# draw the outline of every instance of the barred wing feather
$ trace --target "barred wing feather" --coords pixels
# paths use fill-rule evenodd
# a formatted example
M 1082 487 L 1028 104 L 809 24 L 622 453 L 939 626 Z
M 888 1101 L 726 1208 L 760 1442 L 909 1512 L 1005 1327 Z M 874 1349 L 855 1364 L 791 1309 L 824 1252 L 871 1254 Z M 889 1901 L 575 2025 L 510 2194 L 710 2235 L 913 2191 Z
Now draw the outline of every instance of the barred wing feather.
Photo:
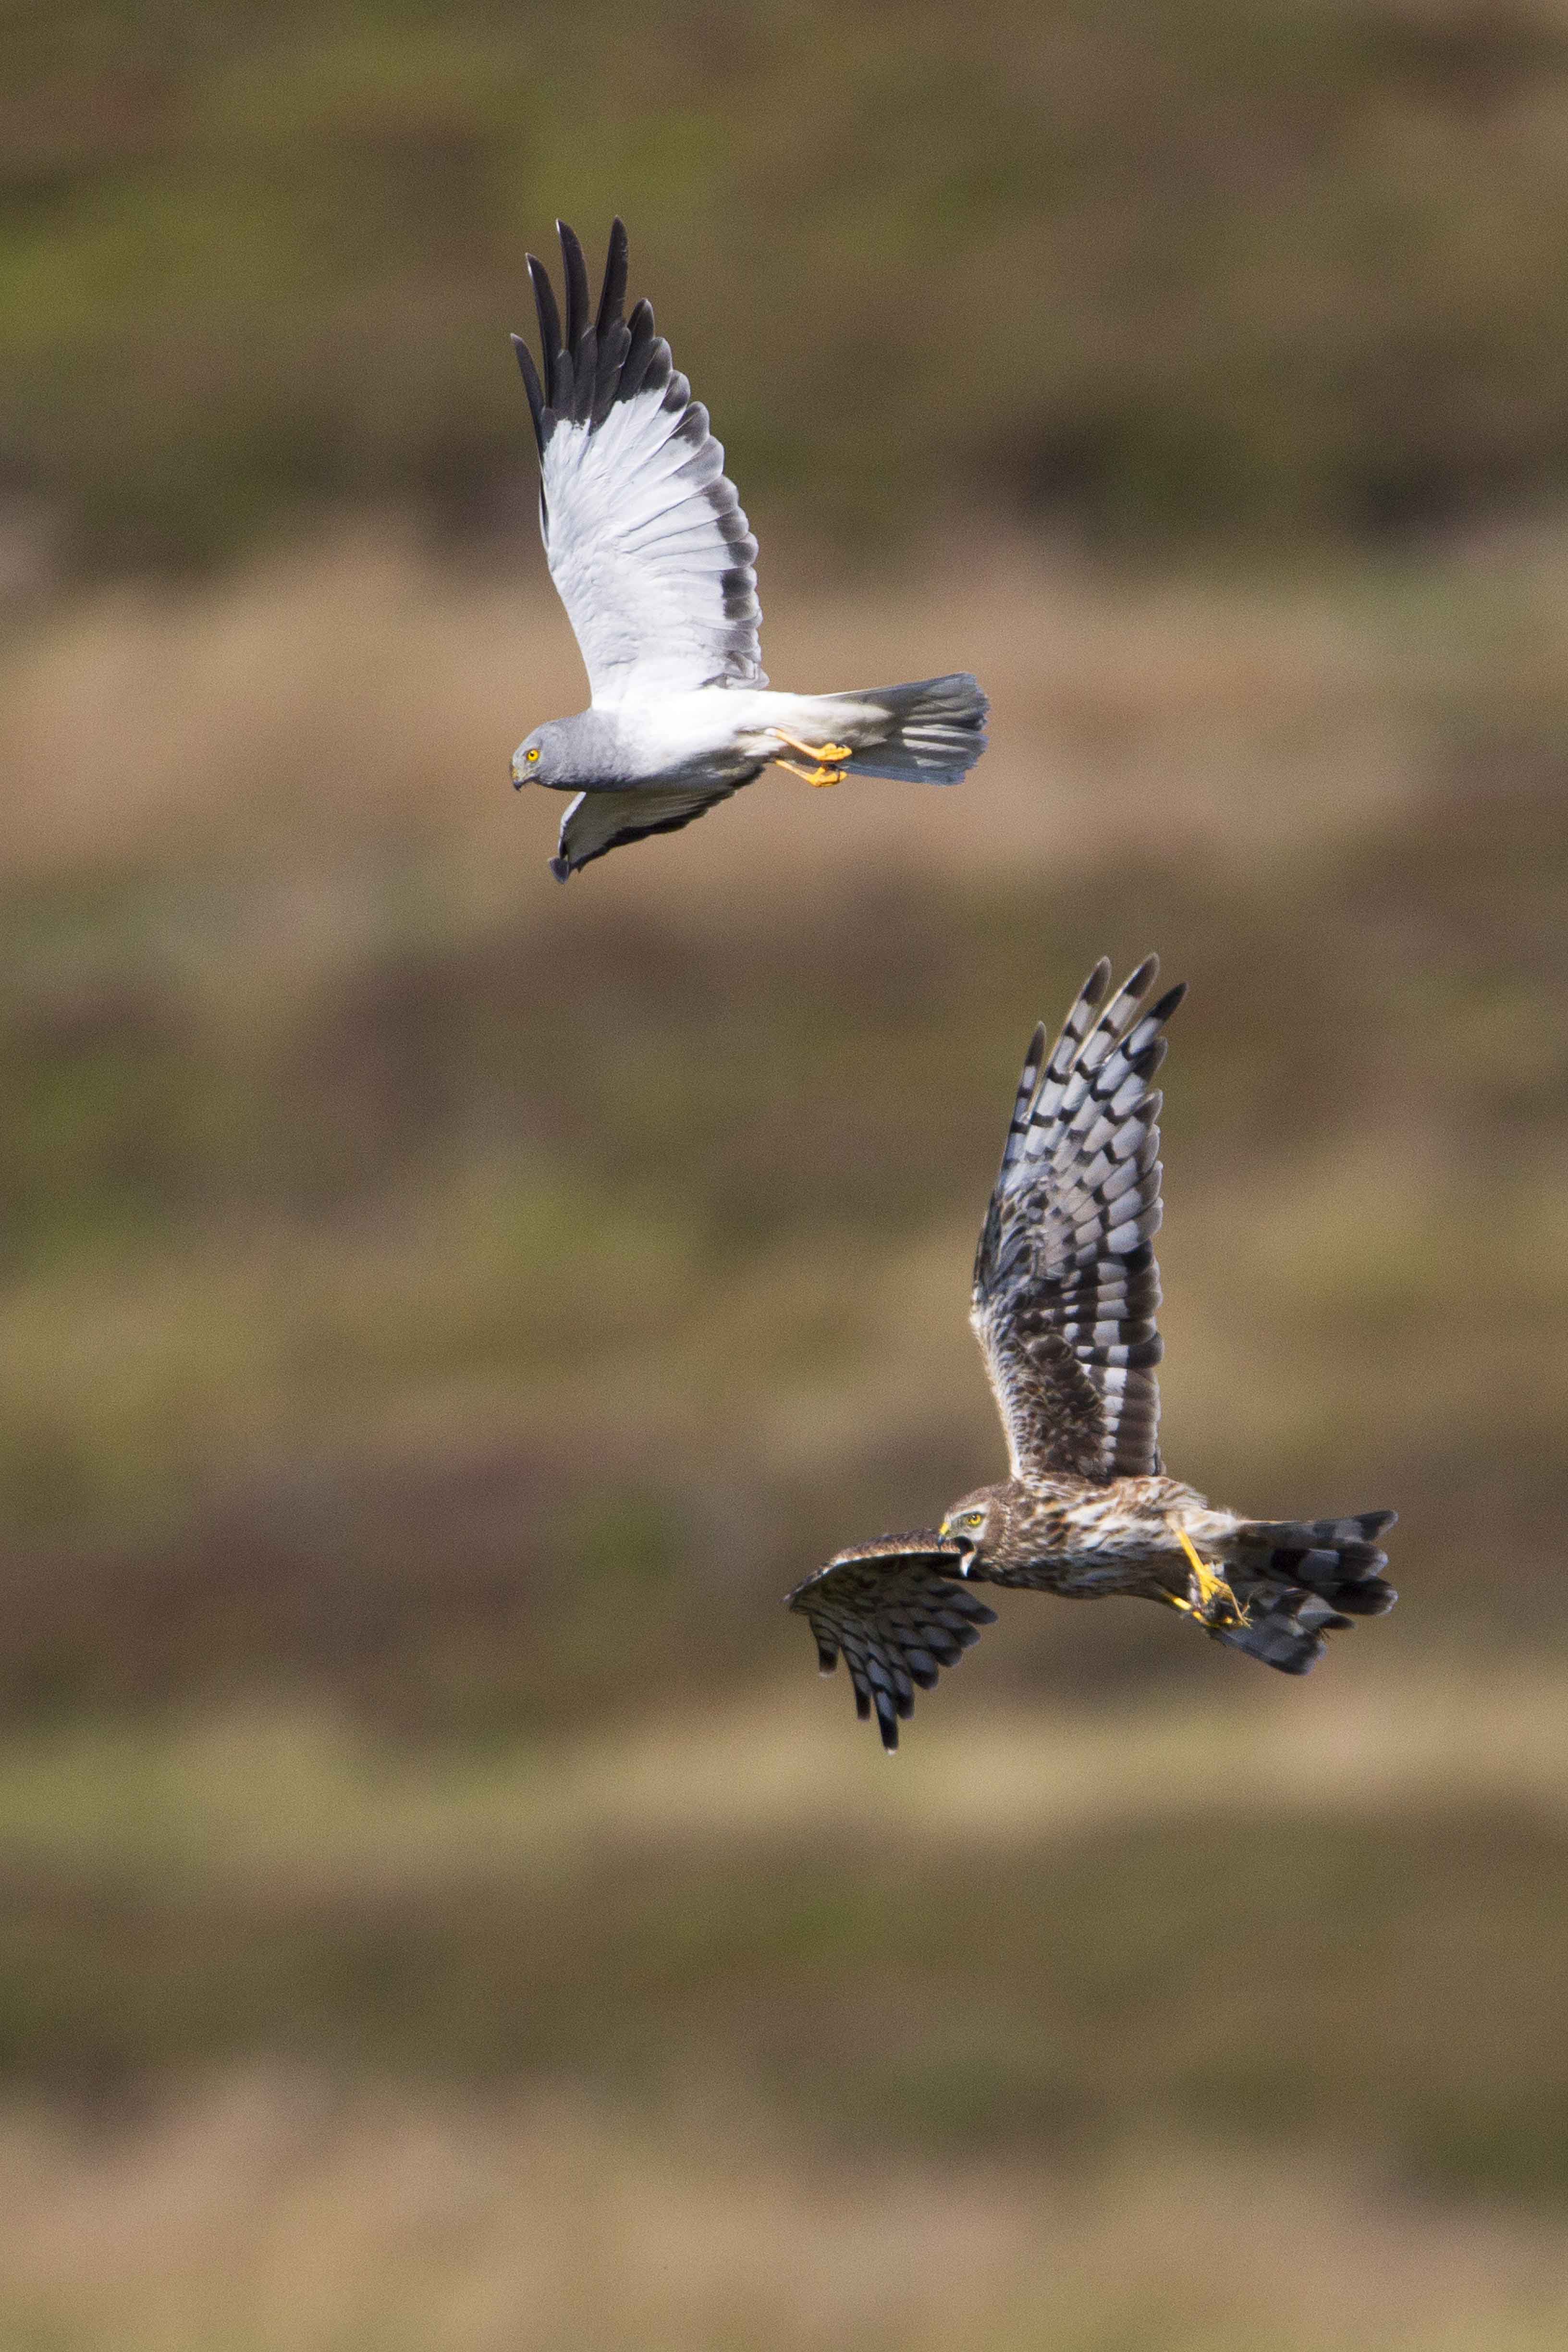
M 1108 1000 L 1111 967 L 1103 960 L 1089 976 L 1048 1057 L 1037 1028 L 1024 1067 L 1000 1171 L 977 1250 L 971 1316 L 1006 1432 L 1014 1476 L 1071 1475 L 1105 1479 L 1158 1472 L 1159 1276 L 1152 1244 L 1162 1215 L 1158 1117 L 1163 1097 L 1148 1085 L 1165 1055 L 1163 1029 L 1185 991 L 1173 987 L 1145 1013 L 1141 1008 L 1159 968 L 1152 957 Z
M 584 656 L 595 706 L 602 708 L 633 696 L 726 683 L 766 687 L 760 661 L 755 543 L 702 404 L 694 402 L 645 300 L 622 318 L 627 270 L 626 232 L 618 218 L 613 226 L 600 302 L 592 320 L 583 250 L 570 228 L 558 223 L 567 292 L 563 328 L 547 270 L 529 256 L 541 335 L 542 372 L 519 336 L 512 339 L 529 397 L 541 462 L 541 521 L 549 566 Z
M 914 1687 L 933 1687 L 941 1666 L 953 1666 L 996 1615 L 961 1578 L 963 1548 L 932 1529 L 880 1538 L 842 1552 L 788 1595 L 789 1608 L 807 1617 L 816 1641 L 821 1672 L 830 1675 L 842 1653 L 854 1686 L 858 1717 L 866 1721 L 874 1711 L 885 1749 L 897 1749 L 899 1721 L 911 1713 Z

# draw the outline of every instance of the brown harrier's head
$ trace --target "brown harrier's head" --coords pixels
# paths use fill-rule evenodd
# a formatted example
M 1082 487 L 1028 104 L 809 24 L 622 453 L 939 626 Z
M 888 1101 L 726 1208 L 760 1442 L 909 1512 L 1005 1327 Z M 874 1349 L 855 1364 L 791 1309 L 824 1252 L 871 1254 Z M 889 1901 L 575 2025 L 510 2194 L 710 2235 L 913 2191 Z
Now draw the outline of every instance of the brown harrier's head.
M 942 1522 L 941 1534 L 966 1547 L 965 1574 L 972 1563 L 981 1566 L 1006 1551 L 1012 1529 L 1014 1484 L 1010 1480 L 980 1487 L 952 1505 Z

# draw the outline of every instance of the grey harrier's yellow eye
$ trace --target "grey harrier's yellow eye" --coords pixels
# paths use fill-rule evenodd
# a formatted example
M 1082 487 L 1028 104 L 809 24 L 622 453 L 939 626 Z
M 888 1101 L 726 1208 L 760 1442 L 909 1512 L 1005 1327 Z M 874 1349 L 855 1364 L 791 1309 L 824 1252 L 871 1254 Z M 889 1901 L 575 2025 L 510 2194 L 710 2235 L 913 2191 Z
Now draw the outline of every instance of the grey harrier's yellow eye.
M 531 763 L 538 761 L 540 757 L 540 751 L 538 748 L 529 749 L 526 754 L 527 761 Z

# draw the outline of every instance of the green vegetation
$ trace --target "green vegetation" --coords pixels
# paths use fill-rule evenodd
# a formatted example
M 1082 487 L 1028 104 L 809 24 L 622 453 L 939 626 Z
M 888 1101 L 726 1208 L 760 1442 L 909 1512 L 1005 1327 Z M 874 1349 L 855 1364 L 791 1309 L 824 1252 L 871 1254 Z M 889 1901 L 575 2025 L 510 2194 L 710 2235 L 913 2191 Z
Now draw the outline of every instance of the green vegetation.
M 338 0 L 327 6 L 14 0 L 0 16 L 10 74 L 0 119 L 0 360 L 9 385 L 7 475 L 60 520 L 82 563 L 183 562 L 225 552 L 315 508 L 366 499 L 421 503 L 454 528 L 522 518 L 531 500 L 523 407 L 503 337 L 528 316 L 521 257 L 563 212 L 595 247 L 616 207 L 632 223 L 635 268 L 723 430 L 749 498 L 862 551 L 959 505 L 1072 521 L 1102 537 L 1386 533 L 1563 488 L 1568 329 L 1559 258 L 1568 239 L 1568 34 L 1542 0 L 1468 0 L 1429 9 L 1394 0 L 1155 0 L 1138 7 L 1006 0 L 977 9 L 784 0 L 734 5 Z
M 1036 1006 L 1062 1003 L 1099 941 L 1126 937 L 1124 860 L 1062 889 L 1043 938 L 1037 893 L 906 886 L 725 937 L 604 913 L 585 890 L 568 924 L 530 934 L 440 911 L 427 872 L 386 873 L 352 955 L 232 992 L 228 938 L 196 911 L 240 886 L 209 869 L 130 887 L 114 922 L 53 892 L 14 896 L 0 1070 L 14 1111 L 0 1162 L 6 1240 L 5 1512 L 39 1562 L 12 1602 L 3 1674 L 14 1701 L 168 1696 L 255 1675 L 308 1675 L 432 1725 L 525 1720 L 727 1677 L 773 1650 L 772 1598 L 870 1513 L 930 1511 L 994 1453 L 962 1327 L 963 1261 L 988 1182 L 1011 1067 Z M 1420 1552 L 1424 1622 L 1472 1613 L 1468 1562 L 1483 1527 L 1517 1561 L 1476 1633 L 1494 1643 L 1560 1638 L 1554 1573 L 1529 1571 L 1557 1510 L 1558 1385 L 1498 1400 L 1496 1370 L 1527 1316 L 1545 1356 L 1567 1311 L 1555 1162 L 1562 1116 L 1559 772 L 1496 793 L 1479 836 L 1470 803 L 1429 807 L 1294 877 L 1144 877 L 1173 966 L 1192 974 L 1167 1112 L 1177 1458 L 1214 1486 L 1346 1504 L 1397 1496 Z M 783 1460 L 764 1434 L 784 1401 L 849 1385 L 871 1406 L 900 1273 L 927 1248 L 952 1275 L 917 1334 L 909 1422 L 859 1465 Z M 1266 1437 L 1232 1387 L 1250 1350 L 1276 1346 L 1302 1420 Z M 1472 904 L 1508 895 L 1507 942 L 1458 941 L 1450 905 L 1458 875 Z M 1110 1611 L 1118 1630 L 1048 1627 L 1043 1647 L 1125 1642 L 1173 1657 L 1166 1633 Z M 1198 1302 L 1225 1321 L 1205 1393 L 1181 1343 Z M 1509 878 L 1528 866 L 1539 890 L 1537 922 Z M 690 1573 L 702 1579 L 702 1640 L 689 1639 Z M 952 1365 L 966 1375 L 956 1414 L 941 1393 Z
M 1568 29 L 1548 0 L 776 6 L 0 5 L 1 592 L 0 752 L 0 2343 L 34 2352 L 1533 2352 L 1568 2337 L 1563 1444 L 1568 1411 L 1568 551 L 1550 504 L 1568 488 Z M 856 1532 L 920 1522 L 998 1462 L 996 1425 L 964 1321 L 968 1261 L 1021 1045 L 1098 956 L 1155 947 L 1194 987 L 1174 1029 L 1166 1114 L 1164 1438 L 1173 1465 L 1216 1495 L 1279 1514 L 1396 1504 L 1399 1610 L 1289 1685 L 1143 1609 L 1009 1605 L 889 1767 L 778 1599 Z M 523 403 L 503 341 L 557 210 L 596 247 L 613 208 L 768 535 L 769 667 L 787 685 L 973 663 L 995 698 L 994 748 L 963 793 L 757 792 L 557 891 L 542 866 L 559 809 L 506 785 L 510 745 L 581 683 L 534 551 Z M 870 575 L 938 530 L 952 555 Z
M 6 1784 L 53 1814 L 13 1804 L 0 1971 L 0 2063 L 9 2078 L 80 2096 L 238 2052 L 469 2082 L 551 2077 L 652 2114 L 705 2083 L 771 2107 L 790 2134 L 862 2152 L 887 2138 L 916 2159 L 984 2151 L 1113 2162 L 1159 2133 L 1281 2148 L 1325 2140 L 1371 2150 L 1407 2187 L 1525 2196 L 1552 2207 L 1568 2196 L 1567 2084 L 1552 1978 L 1537 1963 L 1565 1931 L 1564 1823 L 1511 1801 L 1445 1801 L 1416 1781 L 1417 1811 L 1368 1815 L 1353 1787 L 1328 1786 L 1315 1808 L 1283 1801 L 1273 1773 L 1247 1804 L 1223 1780 L 1260 1767 L 1283 1701 L 1246 1696 L 1216 1760 L 1198 1715 L 1173 1718 L 1157 1750 L 1144 1714 L 1127 1711 L 1124 1737 L 1191 1782 L 1178 1811 L 1150 1780 L 1053 1822 L 1050 1743 L 1084 1738 L 1072 1716 L 972 1720 L 967 1733 L 1040 1770 L 1034 1798 L 1003 1776 L 1006 1820 L 885 1817 L 860 1769 L 832 1759 L 847 1734 L 839 1710 L 790 1708 L 791 1738 L 855 1800 L 814 1822 L 805 1772 L 787 1814 L 760 1809 L 747 1746 L 784 1740 L 783 1727 L 721 1709 L 671 1764 L 741 1788 L 721 1812 L 639 1815 L 643 1743 L 631 1738 L 619 1801 L 607 1752 L 574 1782 L 561 1758 L 504 1751 L 476 1766 L 326 1738 L 309 1721 L 19 1746 L 5 1753 Z M 930 1722 L 922 1794 L 963 1765 L 963 1737 Z
M 514 2253 L 485 2344 L 647 2343 L 648 2298 L 671 2298 L 665 2343 L 810 2347 L 810 2305 L 826 2295 L 853 2341 L 878 2347 L 909 2296 L 909 2342 L 1077 2352 L 1126 2310 L 1162 2344 L 1542 2348 L 1560 2328 L 1565 2157 L 1555 1974 L 1540 1961 L 1563 1937 L 1566 1730 L 1556 1680 L 1532 1671 L 1424 1677 L 1359 1656 L 1309 1689 L 1232 1685 L 1224 1702 L 929 1714 L 895 1775 L 816 1690 L 534 1748 L 411 1749 L 319 1714 L 252 1710 L 8 1737 L 0 1752 L 0 1834 L 6 1858 L 0 1998 L 7 2205 L 0 2225 L 0 2316 L 11 2339 L 68 2346 L 422 2344 L 482 2289 L 497 2233 Z M 907 2277 L 910 2210 L 931 2203 L 921 2242 L 938 2275 Z M 573 2315 L 554 2331 L 538 2300 L 546 2278 Z M 867 2315 L 828 2256 L 844 2237 Z M 1479 1764 L 1468 1788 L 1452 1772 L 1456 1739 Z M 961 2221 L 975 2206 L 988 2217 L 977 2248 Z
M 0 688 L 0 747 L 26 783 L 0 846 L 0 2336 L 70 2352 L 619 2347 L 1221 2352 L 1543 2352 L 1562 2338 L 1568 2212 L 1555 1966 L 1563 1934 L 1564 992 L 1563 561 L 1544 530 L 1505 569 L 1467 555 L 1261 598 L 1193 582 L 1121 590 L 1002 563 L 845 608 L 797 589 L 775 666 L 885 675 L 888 641 L 988 643 L 997 742 L 965 793 L 905 798 L 895 860 L 875 794 L 759 788 L 708 824 L 557 889 L 542 866 L 556 810 L 504 781 L 519 719 L 562 704 L 558 620 L 525 593 L 368 539 L 171 595 L 84 598 L 15 635 Z M 885 1763 L 778 1597 L 854 1532 L 921 1520 L 997 1461 L 997 1432 L 963 1318 L 969 1256 L 1021 1045 L 1104 945 L 1124 961 L 1153 942 L 1194 982 L 1169 1065 L 1164 1402 L 1171 1459 L 1209 1490 L 1279 1511 L 1397 1504 L 1400 1610 L 1289 1685 L 1137 1608 L 1014 1607 Z
M 1259 624 L 1194 593 L 1161 620 L 1009 578 L 997 746 L 973 795 L 910 804 L 902 862 L 843 829 L 877 801 L 762 787 L 716 824 L 557 891 L 541 867 L 555 811 L 498 775 L 508 715 L 560 706 L 538 607 L 472 601 L 441 569 L 350 560 L 245 582 L 144 620 L 117 601 L 16 646 L 0 734 L 34 780 L 6 844 L 0 953 L 0 1508 L 12 1534 L 0 1683 L 14 1717 L 308 1687 L 405 1731 L 489 1739 L 700 1698 L 807 1663 L 777 1596 L 858 1528 L 921 1522 L 996 1461 L 995 1424 L 963 1319 L 967 1266 L 1021 1043 L 1107 944 L 1125 961 L 1154 941 L 1194 987 L 1176 1030 L 1167 1114 L 1167 1445 L 1200 1486 L 1279 1511 L 1398 1504 L 1420 1614 L 1356 1634 L 1357 1645 L 1449 1636 L 1539 1659 L 1565 1635 L 1557 1560 L 1564 1353 L 1562 595 L 1552 562 L 1498 589 L 1462 568 L 1403 575 Z M 1187 1675 L 1192 1656 L 1149 1612 L 1037 1611 L 973 1667 L 994 1689 Z M 1129 848 L 1120 818 L 1081 847 L 1094 793 L 1142 811 L 1153 740 L 1172 845 Z M 805 600 L 795 659 L 879 672 L 884 655 Z M 1211 852 L 1194 848 L 1192 797 L 1212 788 L 1216 742 L 1239 780 Z M 1086 796 L 1044 807 L 1030 735 Z M 942 595 L 900 627 L 977 631 Z M 102 764 L 100 691 L 119 709 L 123 745 Z

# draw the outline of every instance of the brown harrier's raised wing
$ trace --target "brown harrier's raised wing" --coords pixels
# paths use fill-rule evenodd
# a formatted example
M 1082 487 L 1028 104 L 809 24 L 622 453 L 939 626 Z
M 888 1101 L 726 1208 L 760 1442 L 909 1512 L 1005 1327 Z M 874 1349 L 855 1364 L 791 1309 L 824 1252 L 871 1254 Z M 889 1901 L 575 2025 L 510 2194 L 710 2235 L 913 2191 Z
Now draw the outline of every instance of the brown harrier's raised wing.
M 842 1652 L 855 1689 L 857 1714 L 864 1721 L 875 1711 L 883 1747 L 890 1753 L 898 1748 L 898 1720 L 911 1714 L 914 1686 L 933 1687 L 941 1666 L 953 1666 L 996 1615 L 961 1579 L 965 1548 L 932 1530 L 884 1536 L 844 1551 L 786 1596 L 790 1608 L 807 1617 L 816 1638 L 821 1672 L 831 1675 Z
M 1141 1012 L 1159 966 L 1150 957 L 1107 1002 L 1111 967 L 1103 960 L 1089 975 L 1047 1059 L 1045 1029 L 1037 1027 L 1025 1065 L 1000 1171 L 977 1250 L 971 1316 L 1006 1432 L 1014 1476 L 1071 1475 L 1108 1479 L 1158 1471 L 1159 1277 L 1152 1244 L 1161 1220 L 1158 1116 L 1163 1097 L 1148 1087 L 1167 1050 L 1162 1029 L 1185 992 L 1179 985 Z

